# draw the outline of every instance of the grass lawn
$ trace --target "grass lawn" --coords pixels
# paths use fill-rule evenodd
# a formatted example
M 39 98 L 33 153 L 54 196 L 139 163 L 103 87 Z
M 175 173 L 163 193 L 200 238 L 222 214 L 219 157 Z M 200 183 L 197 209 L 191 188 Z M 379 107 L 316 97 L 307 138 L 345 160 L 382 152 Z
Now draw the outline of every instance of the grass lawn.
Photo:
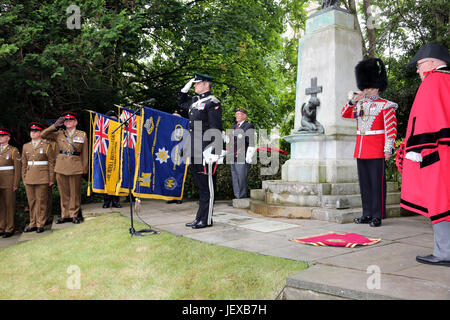
M 0 299 L 209 299 L 274 299 L 284 286 L 286 277 L 306 268 L 306 264 L 274 257 L 269 257 L 204 243 L 164 232 L 157 235 L 142 237 L 131 237 L 128 232 L 130 220 L 117 214 L 110 214 L 89 219 L 82 224 L 48 234 L 38 239 L 16 245 L 0 251 L 1 268 L 0 273 Z M 69 289 L 67 284 L 77 284 L 74 280 L 79 269 L 80 289 Z M 141 224 L 135 223 L 136 231 L 146 227 Z

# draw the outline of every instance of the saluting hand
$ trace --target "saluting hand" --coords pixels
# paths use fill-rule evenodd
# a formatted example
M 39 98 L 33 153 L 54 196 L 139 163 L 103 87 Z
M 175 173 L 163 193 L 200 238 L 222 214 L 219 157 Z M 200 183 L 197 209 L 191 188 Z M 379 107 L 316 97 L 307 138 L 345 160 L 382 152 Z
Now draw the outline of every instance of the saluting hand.
M 62 127 L 60 126 L 64 125 L 65 118 L 63 117 L 59 117 L 54 124 L 55 127 Z

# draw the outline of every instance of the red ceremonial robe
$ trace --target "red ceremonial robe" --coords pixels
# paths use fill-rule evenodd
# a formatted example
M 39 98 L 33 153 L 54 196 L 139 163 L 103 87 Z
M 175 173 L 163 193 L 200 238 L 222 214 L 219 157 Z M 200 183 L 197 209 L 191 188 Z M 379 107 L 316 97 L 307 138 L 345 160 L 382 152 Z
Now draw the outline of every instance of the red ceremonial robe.
M 403 162 L 401 197 L 401 207 L 420 214 L 430 218 L 433 224 L 443 221 L 450 221 L 450 74 L 447 68 L 431 72 L 426 76 L 418 90 L 409 117 L 406 136 L 406 153 L 413 151 L 422 154 L 423 162 L 414 162 L 405 158 Z

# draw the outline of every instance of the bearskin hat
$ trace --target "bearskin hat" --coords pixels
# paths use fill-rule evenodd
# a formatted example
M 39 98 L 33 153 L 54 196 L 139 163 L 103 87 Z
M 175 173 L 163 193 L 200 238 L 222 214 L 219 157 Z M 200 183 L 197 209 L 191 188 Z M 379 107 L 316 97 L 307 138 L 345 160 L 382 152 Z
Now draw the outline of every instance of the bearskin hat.
M 363 60 L 358 63 L 355 68 L 355 71 L 357 86 L 360 90 L 371 88 L 379 88 L 380 92 L 384 91 L 387 87 L 388 83 L 387 79 L 387 75 L 385 66 L 382 60 L 378 58 L 368 58 L 370 59 Z

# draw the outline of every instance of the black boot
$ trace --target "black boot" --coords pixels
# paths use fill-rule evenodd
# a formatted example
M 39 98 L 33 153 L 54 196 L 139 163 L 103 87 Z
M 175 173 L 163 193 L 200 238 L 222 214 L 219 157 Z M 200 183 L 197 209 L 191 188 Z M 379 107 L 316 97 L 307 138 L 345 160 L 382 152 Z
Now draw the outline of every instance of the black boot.
M 357 224 L 368 224 L 372 221 L 372 217 L 370 216 L 362 216 L 362 217 L 354 219 L 354 222 Z
M 188 227 L 192 227 L 196 225 L 199 221 L 197 220 L 195 220 L 189 223 L 186 223 L 185 226 Z

